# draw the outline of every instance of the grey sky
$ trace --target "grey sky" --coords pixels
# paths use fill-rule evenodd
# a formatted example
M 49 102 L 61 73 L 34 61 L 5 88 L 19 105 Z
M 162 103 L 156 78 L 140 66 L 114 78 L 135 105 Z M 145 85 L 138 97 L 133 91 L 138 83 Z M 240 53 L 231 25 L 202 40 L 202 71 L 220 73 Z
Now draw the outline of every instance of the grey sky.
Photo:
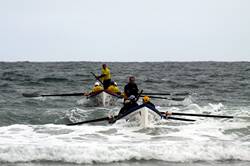
M 230 61 L 250 61 L 250 0 L 122 0 L 19 0 L 0 0 L 0 61 L 20 61 L 24 60 L 35 61 L 150 61 L 195 61 L 199 60 Z

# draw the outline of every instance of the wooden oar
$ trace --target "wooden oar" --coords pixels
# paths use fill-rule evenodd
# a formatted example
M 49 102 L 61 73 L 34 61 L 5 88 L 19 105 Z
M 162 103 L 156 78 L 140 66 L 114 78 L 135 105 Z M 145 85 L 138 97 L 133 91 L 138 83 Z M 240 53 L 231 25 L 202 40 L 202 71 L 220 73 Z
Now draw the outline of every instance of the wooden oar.
M 175 93 L 159 93 L 147 92 L 149 93 L 146 92 L 142 94 L 145 95 L 156 95 L 167 96 L 172 95 L 179 96 L 177 95 L 181 96 L 185 96 L 191 94 L 189 92 L 185 92 Z
M 182 101 L 186 99 L 184 98 L 179 98 L 171 97 L 171 98 L 156 96 L 148 96 L 151 98 L 162 99 L 171 100 L 178 101 Z M 141 97 L 144 97 L 146 95 L 141 95 Z
M 168 113 L 172 115 L 185 116 L 191 116 L 202 117 L 206 117 L 221 118 L 236 118 L 233 116 L 228 116 L 214 115 L 200 114 L 187 113 L 183 113 L 171 112 L 173 113 Z M 166 112 L 161 112 L 162 114 L 166 114 Z
M 45 94 L 31 93 L 23 93 L 22 95 L 25 97 L 45 97 L 60 96 L 84 96 L 84 93 L 73 93 L 59 94 Z

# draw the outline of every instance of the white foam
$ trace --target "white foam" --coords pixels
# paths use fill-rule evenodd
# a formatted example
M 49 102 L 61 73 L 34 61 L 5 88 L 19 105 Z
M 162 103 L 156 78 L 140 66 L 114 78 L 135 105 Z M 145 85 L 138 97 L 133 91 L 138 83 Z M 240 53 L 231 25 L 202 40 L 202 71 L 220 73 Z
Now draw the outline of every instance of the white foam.
M 196 123 L 180 124 L 176 121 L 149 128 L 143 129 L 136 127 L 125 127 L 119 123 L 111 126 L 95 126 L 85 125 L 79 126 L 51 125 L 41 125 L 37 126 L 25 125 L 15 125 L 4 127 L 0 127 L 0 162 L 25 162 L 45 160 L 48 161 L 58 161 L 78 163 L 92 163 L 96 162 L 105 163 L 135 159 L 140 160 L 142 159 L 147 160 L 153 159 L 158 160 L 178 162 L 185 162 L 205 160 L 205 161 L 224 160 L 237 160 L 250 161 L 250 144 L 245 142 L 237 133 L 233 132 L 226 133 L 229 130 L 237 130 L 245 127 L 249 123 L 245 122 L 223 121 L 213 120 L 208 120 L 200 121 Z

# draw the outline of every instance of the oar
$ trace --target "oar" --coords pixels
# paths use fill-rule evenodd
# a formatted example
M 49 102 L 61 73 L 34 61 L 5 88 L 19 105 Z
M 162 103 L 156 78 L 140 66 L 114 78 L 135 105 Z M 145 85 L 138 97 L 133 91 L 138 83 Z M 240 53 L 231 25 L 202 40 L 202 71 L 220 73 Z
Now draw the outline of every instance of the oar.
M 43 97 L 58 96 L 84 96 L 84 93 L 73 93 L 59 94 L 44 94 L 32 93 L 28 94 L 30 93 L 23 93 L 22 95 L 25 97 Z
M 160 114 L 162 113 L 153 106 L 148 104 L 145 104 L 145 106 L 152 110 L 159 115 L 165 119 L 170 119 L 184 121 L 192 121 L 192 122 L 196 120 L 191 119 L 179 118 L 167 116 L 166 114 L 162 115 Z
M 141 90 L 137 97 L 135 101 L 137 102 L 141 96 L 143 92 L 143 90 Z
M 186 99 L 184 98 L 175 98 L 173 97 L 169 98 L 157 96 L 148 96 L 151 98 L 162 99 L 171 100 L 178 101 L 182 101 Z M 140 96 L 143 97 L 144 97 L 144 95 Z
M 164 117 L 167 119 L 178 120 L 183 121 L 187 121 L 194 122 L 196 120 L 183 118 L 169 117 Z
M 187 92 L 173 93 L 152 93 L 154 92 L 150 93 L 151 92 L 147 93 L 146 92 L 142 94 L 145 95 L 159 95 L 163 96 L 166 95 L 166 96 L 170 95 L 174 95 L 179 96 L 177 95 L 182 96 L 188 95 L 191 93 Z
M 73 125 L 77 125 L 89 123 L 95 122 L 106 121 L 107 121 L 111 118 L 107 117 L 104 117 L 102 118 L 90 120 L 79 122 L 67 124 L 65 124 L 70 126 Z
M 206 117 L 221 118 L 236 118 L 233 116 L 228 116 L 214 115 L 200 114 L 186 113 L 181 113 L 173 112 L 169 114 L 173 115 L 186 116 L 191 116 L 202 117 Z M 166 112 L 161 112 L 162 114 L 166 114 Z
M 90 72 L 95 78 L 97 80 L 104 86 L 102 81 L 92 72 Z

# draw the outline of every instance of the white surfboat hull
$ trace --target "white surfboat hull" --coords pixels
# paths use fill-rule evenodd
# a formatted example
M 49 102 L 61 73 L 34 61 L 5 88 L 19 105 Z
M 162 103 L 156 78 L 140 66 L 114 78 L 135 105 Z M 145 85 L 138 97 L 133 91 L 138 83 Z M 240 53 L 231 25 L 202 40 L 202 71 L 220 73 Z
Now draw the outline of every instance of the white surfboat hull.
M 126 120 L 126 122 L 137 122 L 137 123 L 140 127 L 145 128 L 151 126 L 158 121 L 162 119 L 162 117 L 158 114 L 146 106 L 136 110 L 122 118 Z
M 120 98 L 116 96 L 110 94 L 104 91 L 100 93 L 99 94 L 88 97 L 89 102 L 90 102 L 89 104 L 93 106 L 105 106 L 103 107 L 109 106 L 113 106 L 117 105 L 117 103 Z

